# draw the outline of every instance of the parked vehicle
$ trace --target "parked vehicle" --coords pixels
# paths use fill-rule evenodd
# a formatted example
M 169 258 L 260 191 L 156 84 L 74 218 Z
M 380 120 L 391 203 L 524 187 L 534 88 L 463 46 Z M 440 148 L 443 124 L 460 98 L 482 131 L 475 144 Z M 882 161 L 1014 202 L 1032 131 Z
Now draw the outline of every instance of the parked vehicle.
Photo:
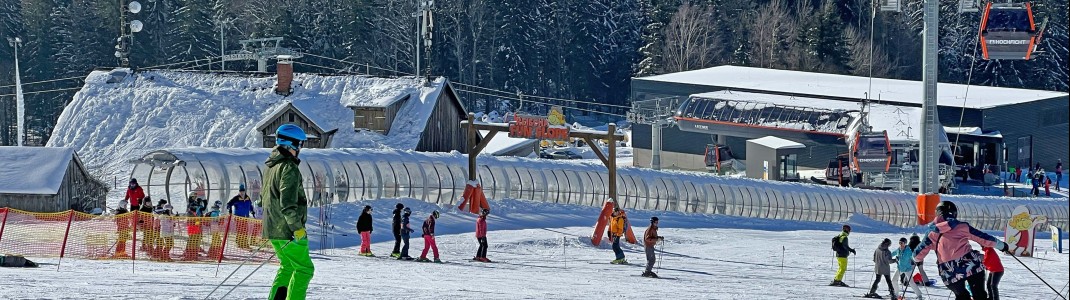
M 539 158 L 548 159 L 581 159 L 581 156 L 571 151 L 567 150 L 544 150 L 540 152 Z

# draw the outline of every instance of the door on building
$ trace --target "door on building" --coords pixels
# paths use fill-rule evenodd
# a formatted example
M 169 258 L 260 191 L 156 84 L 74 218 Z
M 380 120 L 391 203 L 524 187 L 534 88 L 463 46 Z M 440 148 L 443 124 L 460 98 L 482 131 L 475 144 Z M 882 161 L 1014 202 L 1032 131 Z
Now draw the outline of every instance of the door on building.
M 1017 168 L 1028 168 L 1032 166 L 1032 158 L 1033 154 L 1032 147 L 1032 136 L 1031 135 L 1027 136 L 1018 138 L 1017 145 Z

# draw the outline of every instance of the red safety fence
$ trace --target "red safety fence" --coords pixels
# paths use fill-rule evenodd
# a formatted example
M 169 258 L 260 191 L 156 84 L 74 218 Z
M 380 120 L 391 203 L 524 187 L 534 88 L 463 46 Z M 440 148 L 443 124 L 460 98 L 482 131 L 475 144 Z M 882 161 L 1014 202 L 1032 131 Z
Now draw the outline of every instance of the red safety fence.
M 227 260 L 242 260 L 255 253 L 254 260 L 262 260 L 272 256 L 273 250 L 267 240 L 260 237 L 261 221 L 256 219 L 226 215 L 215 217 L 185 217 L 137 212 L 127 213 L 115 216 L 99 216 L 73 211 L 54 213 L 36 213 L 0 207 L 0 253 L 37 257 L 72 257 L 92 259 L 122 259 L 197 262 L 221 262 Z

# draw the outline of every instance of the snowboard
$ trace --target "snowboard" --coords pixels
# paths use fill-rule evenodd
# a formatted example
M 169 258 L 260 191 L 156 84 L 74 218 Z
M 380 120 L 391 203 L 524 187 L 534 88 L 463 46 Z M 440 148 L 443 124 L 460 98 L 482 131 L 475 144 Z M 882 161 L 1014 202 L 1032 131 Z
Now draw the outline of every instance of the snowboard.
M 615 204 L 610 201 L 606 201 L 598 217 L 594 228 L 594 232 L 591 238 L 591 241 L 594 246 L 599 246 L 603 237 Z
M 622 213 L 625 218 L 625 237 L 627 242 L 631 244 L 637 244 L 638 242 L 635 236 L 630 223 L 630 219 L 628 218 L 627 217 L 627 213 L 622 210 Z

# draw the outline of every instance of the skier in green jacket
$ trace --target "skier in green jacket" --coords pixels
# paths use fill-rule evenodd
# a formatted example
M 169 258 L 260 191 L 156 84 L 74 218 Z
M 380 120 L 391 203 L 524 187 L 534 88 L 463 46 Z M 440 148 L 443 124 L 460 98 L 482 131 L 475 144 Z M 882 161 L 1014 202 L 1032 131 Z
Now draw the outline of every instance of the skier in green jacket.
M 264 208 L 263 237 L 269 239 L 280 261 L 280 265 L 270 291 L 268 299 L 302 300 L 306 298 L 307 289 L 314 272 L 314 267 L 309 255 L 309 249 L 305 226 L 308 202 L 304 192 L 302 176 L 298 167 L 301 160 L 297 157 L 306 138 L 304 131 L 296 125 L 284 124 L 276 130 L 276 145 L 266 163 L 268 169 L 263 175 L 264 188 L 260 200 Z

